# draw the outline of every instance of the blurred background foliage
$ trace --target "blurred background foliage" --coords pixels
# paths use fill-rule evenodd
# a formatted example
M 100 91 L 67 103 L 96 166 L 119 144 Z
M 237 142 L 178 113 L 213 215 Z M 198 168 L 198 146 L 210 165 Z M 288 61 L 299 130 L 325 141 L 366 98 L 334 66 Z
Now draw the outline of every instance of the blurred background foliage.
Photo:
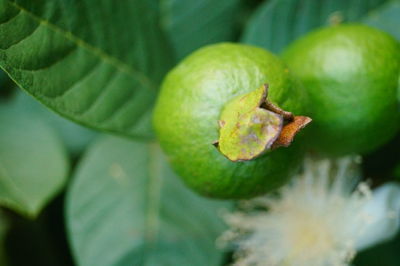
M 231 208 L 232 203 L 206 199 L 196 195 L 184 187 L 169 168 L 153 137 L 149 119 L 159 84 L 166 72 L 181 59 L 203 45 L 226 41 L 246 43 L 263 47 L 277 53 L 298 37 L 320 26 L 350 22 L 364 23 L 385 30 L 400 40 L 400 0 L 219 0 L 174 0 L 152 1 L 141 0 L 111 1 L 0 0 L 0 65 L 8 74 L 0 72 L 0 265 L 117 265 L 223 265 L 229 263 L 231 255 L 214 246 L 215 238 L 225 229 L 219 212 Z M 388 144 L 363 158 L 364 175 L 375 186 L 392 179 L 400 180 L 400 134 Z M 400 266 L 400 235 L 393 240 L 370 249 L 358 255 L 354 265 Z

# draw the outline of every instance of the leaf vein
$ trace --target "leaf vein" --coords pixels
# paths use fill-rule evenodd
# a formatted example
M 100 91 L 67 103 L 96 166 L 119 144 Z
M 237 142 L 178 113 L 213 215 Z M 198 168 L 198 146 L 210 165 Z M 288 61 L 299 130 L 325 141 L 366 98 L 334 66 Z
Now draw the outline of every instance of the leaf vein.
M 0 25 L 3 24 L 5 24 L 17 17 L 21 12 L 21 10 L 17 10 L 19 11 L 13 16 L 12 16 L 5 20 L 1 22 L 0 21 Z
M 80 77 L 75 81 L 66 89 L 59 94 L 51 96 L 50 98 L 54 99 L 61 98 L 69 91 L 78 86 L 88 78 L 101 64 L 100 60 L 99 62 L 98 60 L 85 74 Z
M 148 168 L 149 174 L 147 190 L 147 199 L 148 208 L 146 208 L 146 224 L 144 236 L 145 244 L 145 256 L 148 255 L 149 251 L 153 248 L 158 236 L 159 226 L 159 222 L 160 203 L 162 184 L 163 179 L 162 176 L 162 168 L 160 155 L 158 152 L 156 144 L 150 142 L 149 147 L 149 161 Z
M 118 77 L 118 73 L 114 71 L 111 75 L 109 79 L 107 80 L 105 84 L 103 84 L 102 88 L 99 93 L 95 96 L 87 108 L 79 114 L 79 115 L 83 116 L 89 112 L 95 105 L 98 100 L 107 90 L 107 89 L 114 80 Z
M 67 39 L 71 41 L 78 47 L 80 47 L 88 51 L 92 54 L 106 62 L 122 72 L 126 73 L 131 76 L 135 77 L 141 83 L 146 87 L 150 88 L 155 89 L 155 86 L 151 80 L 143 73 L 135 69 L 121 61 L 117 58 L 110 55 L 101 49 L 93 46 L 87 42 L 73 34 L 72 32 L 65 30 L 47 20 L 44 20 L 18 4 L 9 0 L 7 1 L 16 8 L 23 11 L 27 14 L 34 20 L 48 27 L 53 31 L 62 35 Z
M 25 40 L 31 36 L 37 31 L 40 26 L 40 24 L 36 24 L 38 25 L 30 32 L 28 34 L 17 41 L 11 44 L 7 47 L 5 48 L 1 48 L 1 50 L 5 51 L 18 44 Z
M 132 100 L 132 96 L 134 95 L 134 90 L 130 90 L 129 95 L 124 98 L 122 103 L 118 103 L 120 104 L 115 108 L 113 108 L 112 112 L 109 113 L 107 117 L 105 117 L 100 121 L 98 122 L 106 122 L 110 120 L 115 116 L 116 116 L 119 110 L 120 110 Z

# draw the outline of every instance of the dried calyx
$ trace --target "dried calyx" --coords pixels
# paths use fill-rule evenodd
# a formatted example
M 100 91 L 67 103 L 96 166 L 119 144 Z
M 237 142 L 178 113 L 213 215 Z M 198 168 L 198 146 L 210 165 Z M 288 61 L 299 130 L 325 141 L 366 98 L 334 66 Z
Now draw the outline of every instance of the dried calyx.
M 268 100 L 268 84 L 265 84 L 258 89 L 247 94 L 235 98 L 227 104 L 221 114 L 219 122 L 220 130 L 220 135 L 218 140 L 214 144 L 222 154 L 232 161 L 245 161 L 253 159 L 272 149 L 289 146 L 298 132 L 311 122 L 311 118 L 304 116 L 295 116 L 291 113 L 281 109 Z

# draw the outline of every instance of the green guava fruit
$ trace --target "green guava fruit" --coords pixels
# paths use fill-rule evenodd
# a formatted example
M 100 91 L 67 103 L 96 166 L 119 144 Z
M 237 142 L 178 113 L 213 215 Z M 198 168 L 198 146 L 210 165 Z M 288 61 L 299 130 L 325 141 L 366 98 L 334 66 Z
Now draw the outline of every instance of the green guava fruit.
M 398 42 L 388 34 L 373 28 L 362 25 L 350 24 L 323 28 L 308 34 L 291 44 L 283 53 L 283 58 L 289 66 L 292 74 L 302 81 L 310 99 L 309 114 L 314 120 L 308 131 L 310 145 L 313 150 L 328 156 L 337 156 L 354 153 L 366 153 L 383 144 L 393 137 L 398 130 L 400 125 L 399 103 L 397 101 L 397 92 L 400 68 L 400 47 Z
M 291 112 L 295 115 L 300 115 L 307 104 L 304 92 L 290 76 L 287 68 L 278 57 L 260 48 L 239 44 L 223 43 L 205 47 L 193 53 L 168 73 L 164 81 L 155 107 L 153 121 L 157 137 L 173 168 L 187 185 L 202 195 L 218 198 L 248 198 L 274 189 L 285 183 L 290 175 L 297 167 L 302 157 L 299 138 L 287 148 L 282 147 L 272 150 L 272 146 L 278 142 L 286 132 L 293 133 L 288 128 L 295 123 L 286 121 L 285 111 Z M 267 103 L 275 108 L 260 107 Z M 302 128 L 309 120 L 300 123 Z

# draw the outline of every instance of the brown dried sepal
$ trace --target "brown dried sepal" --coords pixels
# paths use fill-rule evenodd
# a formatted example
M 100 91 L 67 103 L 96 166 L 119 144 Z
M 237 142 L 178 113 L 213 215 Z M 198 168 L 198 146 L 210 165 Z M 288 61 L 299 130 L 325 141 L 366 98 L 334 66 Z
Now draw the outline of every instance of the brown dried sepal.
M 292 143 L 294 138 L 298 132 L 309 124 L 312 120 L 310 117 L 302 116 L 294 116 L 292 121 L 283 126 L 282 130 L 278 138 L 273 144 L 271 148 L 274 149 L 281 147 L 287 147 Z
M 286 111 L 275 105 L 267 99 L 266 99 L 264 103 L 263 103 L 261 107 L 273 112 L 280 115 L 286 120 L 291 121 L 294 119 L 294 115 L 290 112 Z M 265 84 L 264 86 L 266 86 Z

